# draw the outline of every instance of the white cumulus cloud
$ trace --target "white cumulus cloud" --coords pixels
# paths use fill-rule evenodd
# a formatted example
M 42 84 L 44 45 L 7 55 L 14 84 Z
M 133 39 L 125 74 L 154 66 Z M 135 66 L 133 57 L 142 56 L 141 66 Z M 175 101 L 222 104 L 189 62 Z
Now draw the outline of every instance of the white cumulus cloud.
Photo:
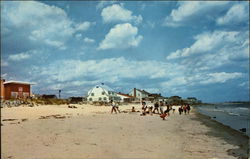
M 97 48 L 101 50 L 110 49 L 121 49 L 133 47 L 137 47 L 143 38 L 141 35 L 138 35 L 138 28 L 133 26 L 129 23 L 126 23 L 122 24 L 118 24 L 111 28 L 108 34 L 106 35 L 104 40 L 99 44 L 99 48 Z
M 212 14 L 211 15 L 222 10 L 229 2 L 225 1 L 219 1 L 221 2 L 215 1 L 183 1 L 178 3 L 178 8 L 171 11 L 170 15 L 166 17 L 164 23 L 162 24 L 166 26 L 175 27 L 180 26 L 193 19 L 197 19 L 196 18 L 202 19 L 206 18 L 207 13 L 208 14 Z
M 96 40 L 86 37 L 84 38 L 84 42 L 89 43 L 94 43 L 95 41 Z
M 35 50 L 31 50 L 29 51 L 16 54 L 9 55 L 8 59 L 12 61 L 19 61 L 31 58 L 33 55 L 37 53 L 37 51 Z
M 231 73 L 221 72 L 218 72 L 214 73 L 210 73 L 207 75 L 207 79 L 202 80 L 200 83 L 203 84 L 221 83 L 225 83 L 228 80 L 239 78 L 243 77 L 243 73 L 235 72 Z
M 136 16 L 132 15 L 132 11 L 126 9 L 121 5 L 117 4 L 113 4 L 113 5 L 107 7 L 102 10 L 101 15 L 105 23 L 114 22 L 135 22 L 133 23 L 137 24 L 141 23 L 143 19 L 141 15 Z
M 249 10 L 249 6 L 248 2 L 241 2 L 243 3 L 233 5 L 228 11 L 225 16 L 221 17 L 220 16 L 217 20 L 217 24 L 222 25 L 234 25 L 238 23 L 244 22 L 245 23 L 249 21 L 249 13 L 248 15 Z
M 96 23 L 86 21 L 82 22 L 75 22 L 69 18 L 66 12 L 62 9 L 58 7 L 50 5 L 45 4 L 41 2 L 33 1 L 8 1 L 1 3 L 3 10 L 2 8 L 1 15 L 2 21 L 4 25 L 5 30 L 7 29 L 15 32 L 17 36 L 23 38 L 21 39 L 29 40 L 36 43 L 40 44 L 44 44 L 60 48 L 64 48 L 67 41 L 72 37 L 75 32 L 80 31 L 85 31 Z

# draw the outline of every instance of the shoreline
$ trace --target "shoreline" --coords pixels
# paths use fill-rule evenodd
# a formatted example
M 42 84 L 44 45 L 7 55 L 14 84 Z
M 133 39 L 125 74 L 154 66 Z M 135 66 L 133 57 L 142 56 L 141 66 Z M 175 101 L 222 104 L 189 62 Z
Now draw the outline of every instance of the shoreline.
M 240 148 L 234 149 L 228 149 L 228 154 L 233 156 L 235 157 L 244 158 L 248 159 L 250 154 L 250 137 L 237 130 L 234 129 L 229 126 L 212 119 L 211 117 L 203 114 L 197 111 L 197 109 L 193 108 L 193 110 L 197 118 L 193 118 L 192 120 L 197 120 L 201 122 L 208 127 L 212 129 L 210 133 L 207 134 L 214 137 L 219 137 L 221 138 L 229 144 L 238 146 Z M 226 135 L 221 135 L 224 134 Z

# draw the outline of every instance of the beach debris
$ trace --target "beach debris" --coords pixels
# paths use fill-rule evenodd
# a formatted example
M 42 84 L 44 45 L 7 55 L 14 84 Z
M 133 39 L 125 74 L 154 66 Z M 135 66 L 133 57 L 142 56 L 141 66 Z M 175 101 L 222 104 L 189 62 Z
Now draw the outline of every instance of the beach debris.
M 62 119 L 67 117 L 65 116 L 61 116 L 60 114 L 56 114 L 56 115 L 42 116 L 41 115 L 39 119 L 51 119 L 49 118 Z
M 1 121 L 12 121 L 17 120 L 19 119 L 4 119 Z
M 22 122 L 29 120 L 27 119 L 21 119 Z
M 68 108 L 78 108 L 76 106 L 72 106 L 68 105 Z

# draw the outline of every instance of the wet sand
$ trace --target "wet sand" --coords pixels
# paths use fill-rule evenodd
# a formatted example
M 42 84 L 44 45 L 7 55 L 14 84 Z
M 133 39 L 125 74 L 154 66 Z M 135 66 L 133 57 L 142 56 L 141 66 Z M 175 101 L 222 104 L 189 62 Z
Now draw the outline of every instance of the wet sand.
M 158 115 L 140 116 L 140 113 L 126 113 L 110 114 L 111 107 L 84 105 L 80 105 L 72 104 L 78 108 L 69 108 L 65 105 L 56 105 L 29 107 L 1 108 L 1 138 L 2 136 L 1 145 L 2 149 L 1 156 L 4 159 L 60 159 L 109 158 L 139 158 L 172 159 L 215 159 L 248 158 L 247 151 L 249 143 L 249 139 L 245 136 L 204 116 L 193 111 L 188 115 L 171 114 L 164 122 Z M 120 110 L 129 110 L 133 105 L 127 106 L 119 106 Z M 138 111 L 140 106 L 135 106 Z

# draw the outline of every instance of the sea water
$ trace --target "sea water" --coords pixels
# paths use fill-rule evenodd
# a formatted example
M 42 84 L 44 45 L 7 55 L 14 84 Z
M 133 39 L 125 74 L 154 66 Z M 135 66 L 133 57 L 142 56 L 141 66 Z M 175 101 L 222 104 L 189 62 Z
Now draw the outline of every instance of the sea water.
M 217 121 L 225 125 L 229 126 L 234 129 L 239 131 L 249 136 L 250 138 L 250 104 L 248 103 L 238 103 L 240 104 L 234 103 L 219 103 L 221 104 L 207 105 L 202 105 L 197 107 L 198 112 L 211 117 L 212 119 Z M 246 128 L 246 132 L 243 132 L 239 130 L 243 128 Z

